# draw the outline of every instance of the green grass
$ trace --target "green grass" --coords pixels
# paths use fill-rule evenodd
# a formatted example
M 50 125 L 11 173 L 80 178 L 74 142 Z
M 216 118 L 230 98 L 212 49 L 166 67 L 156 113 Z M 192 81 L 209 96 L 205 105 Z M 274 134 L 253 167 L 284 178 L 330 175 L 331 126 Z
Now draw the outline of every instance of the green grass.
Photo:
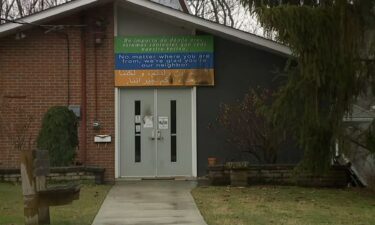
M 348 189 L 320 189 L 293 187 L 287 187 L 257 186 L 246 188 L 214 187 L 198 187 L 192 191 L 193 196 L 202 214 L 209 225 L 246 225 L 255 224 L 260 225 L 264 224 L 307 225 L 319 224 L 350 225 L 375 225 L 375 196 L 374 192 L 364 190 Z
M 103 185 L 83 184 L 81 190 L 80 199 L 75 201 L 70 205 L 60 206 L 50 208 L 51 222 L 52 225 L 91 225 L 94 218 L 103 201 L 111 186 L 107 185 Z M 18 184 L 0 183 L 0 225 L 24 225 L 23 210 L 23 200 L 21 186 Z

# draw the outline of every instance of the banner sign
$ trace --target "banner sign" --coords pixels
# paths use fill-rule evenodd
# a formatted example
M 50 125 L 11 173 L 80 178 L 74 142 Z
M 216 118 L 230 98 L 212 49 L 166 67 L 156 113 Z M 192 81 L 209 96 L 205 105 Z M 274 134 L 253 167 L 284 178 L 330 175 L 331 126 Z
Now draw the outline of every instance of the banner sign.
M 132 36 L 128 37 L 115 37 L 115 85 L 119 87 L 124 86 L 130 87 L 145 86 L 197 86 L 199 85 L 210 86 L 214 85 L 214 69 L 213 46 L 213 36 Z

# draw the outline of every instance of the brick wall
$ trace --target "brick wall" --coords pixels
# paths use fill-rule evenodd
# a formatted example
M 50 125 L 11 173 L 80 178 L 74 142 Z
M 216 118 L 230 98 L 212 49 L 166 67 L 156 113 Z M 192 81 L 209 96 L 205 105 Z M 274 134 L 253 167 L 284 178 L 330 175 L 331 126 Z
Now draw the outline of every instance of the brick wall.
M 329 171 L 322 175 L 316 175 L 306 172 L 295 173 L 295 165 L 273 164 L 275 165 L 251 165 L 245 168 L 229 168 L 225 165 L 208 166 L 208 173 L 209 183 L 212 185 L 234 185 L 233 182 L 243 184 L 243 186 L 250 185 L 262 185 L 266 184 L 277 185 L 292 185 L 314 187 L 346 187 L 349 182 L 349 178 L 347 174 L 347 168 L 344 166 L 335 165 L 331 167 Z
M 59 167 L 51 168 L 49 175 L 46 176 L 48 182 L 49 181 L 89 181 L 94 182 L 97 184 L 103 184 L 104 181 L 103 178 L 104 169 L 92 167 L 75 166 L 73 167 Z M 22 181 L 20 171 L 19 169 L 0 169 L 0 182 L 13 182 L 18 183 Z
M 24 31 L 26 38 L 19 40 L 15 40 L 15 34 L 0 39 L 0 93 L 3 97 L 0 101 L 3 121 L 0 133 L 0 168 L 17 168 L 19 164 L 19 153 L 14 147 L 13 141 L 22 123 L 28 116 L 32 117 L 30 131 L 32 148 L 36 147 L 34 141 L 39 131 L 43 115 L 51 106 L 62 105 L 68 105 L 67 44 L 65 32 L 69 36 L 70 48 L 70 77 L 69 81 L 70 95 L 69 105 L 81 105 L 81 28 L 73 27 L 67 28 L 60 32 L 53 31 L 46 33 L 44 28 L 37 27 Z M 94 165 L 106 168 L 105 177 L 107 181 L 114 180 L 114 85 L 113 70 L 114 66 L 113 49 L 113 8 L 112 3 L 72 15 L 57 21 L 48 22 L 48 24 L 82 24 L 81 16 L 85 15 L 86 33 L 85 48 L 86 46 L 87 92 L 87 150 L 86 165 Z M 106 25 L 103 42 L 101 45 L 97 45 L 95 50 L 94 37 L 96 32 L 95 23 L 98 19 L 104 20 Z M 96 145 L 93 140 L 95 134 L 112 134 L 112 143 L 105 145 Z M 95 51 L 97 55 L 97 109 L 97 114 L 95 110 Z M 101 130 L 94 130 L 92 125 L 95 119 L 101 123 Z M 78 162 L 83 160 L 83 155 L 79 152 Z M 10 123 L 17 126 L 9 127 Z

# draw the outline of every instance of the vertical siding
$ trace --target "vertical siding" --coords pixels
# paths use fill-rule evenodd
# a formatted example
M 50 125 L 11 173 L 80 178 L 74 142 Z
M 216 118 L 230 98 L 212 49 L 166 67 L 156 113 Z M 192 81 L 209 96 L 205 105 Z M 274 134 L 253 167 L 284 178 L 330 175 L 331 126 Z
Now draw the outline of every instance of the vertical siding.
M 275 79 L 277 70 L 283 69 L 286 59 L 282 57 L 248 46 L 236 43 L 215 36 L 215 87 L 197 87 L 197 124 L 198 136 L 197 140 L 198 150 L 198 175 L 206 175 L 207 163 L 207 157 L 218 157 L 219 161 L 223 162 L 231 160 L 250 160 L 254 162 L 247 153 L 242 153 L 226 141 L 225 131 L 221 129 L 209 128 L 215 123 L 220 103 L 234 103 L 239 100 L 241 100 L 250 87 L 255 87 L 259 86 L 273 89 L 277 87 Z M 287 162 L 292 163 L 298 161 L 300 156 L 298 152 L 285 148 L 279 158 L 281 162 Z

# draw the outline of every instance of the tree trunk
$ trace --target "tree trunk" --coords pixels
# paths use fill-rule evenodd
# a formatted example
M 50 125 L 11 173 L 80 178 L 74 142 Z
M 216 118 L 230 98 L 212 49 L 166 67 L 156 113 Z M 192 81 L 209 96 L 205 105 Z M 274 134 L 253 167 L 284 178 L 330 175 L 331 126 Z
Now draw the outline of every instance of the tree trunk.
M 3 16 L 4 12 L 3 14 L 3 8 L 4 0 L 0 0 L 0 18 L 2 18 L 3 18 L 4 14 Z M 1 24 L 4 22 L 0 19 L 0 24 Z
M 16 0 L 18 10 L 20 18 L 24 17 L 23 6 L 21 2 L 19 1 L 21 0 Z

